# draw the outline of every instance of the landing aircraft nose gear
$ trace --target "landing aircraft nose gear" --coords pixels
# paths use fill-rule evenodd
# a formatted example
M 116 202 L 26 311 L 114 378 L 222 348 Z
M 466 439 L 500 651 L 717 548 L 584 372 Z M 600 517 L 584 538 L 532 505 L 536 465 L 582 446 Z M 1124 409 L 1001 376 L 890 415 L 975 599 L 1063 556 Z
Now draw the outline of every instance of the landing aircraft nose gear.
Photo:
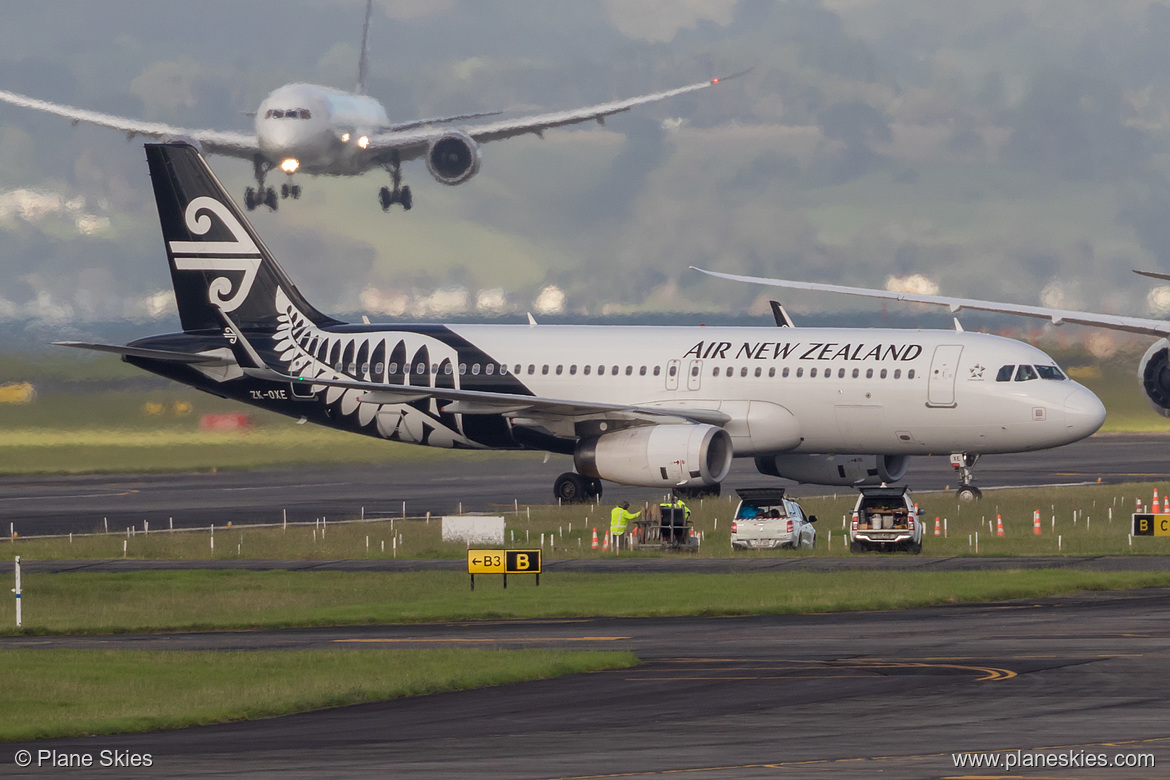
M 255 177 L 258 185 L 257 190 L 250 187 L 246 188 L 244 198 L 244 204 L 247 210 L 251 211 L 260 205 L 265 205 L 275 212 L 277 208 L 277 194 L 274 188 L 270 187 L 266 188 L 264 183 L 266 175 L 274 166 L 258 154 L 253 160 Z M 282 197 L 289 197 L 283 191 L 289 188 L 287 184 L 282 187 Z M 294 197 L 299 197 L 299 187 L 296 187 L 297 193 Z
M 959 473 L 959 487 L 956 493 L 958 500 L 969 503 L 981 499 L 982 493 L 979 488 L 975 487 L 971 484 L 974 480 L 973 468 L 981 456 L 977 454 L 956 453 L 951 455 L 950 461 L 952 466 Z
M 567 472 L 560 475 L 554 483 L 554 495 L 561 504 L 586 503 L 595 498 L 601 498 L 603 491 L 601 479 L 587 478 L 572 472 Z
M 390 161 L 383 164 L 384 169 L 391 175 L 392 189 L 384 186 L 379 190 L 379 201 L 383 211 L 388 211 L 391 205 L 397 203 L 403 206 L 404 211 L 409 211 L 412 207 L 413 200 L 411 191 L 409 186 L 401 186 L 401 160 L 397 151 L 392 151 Z

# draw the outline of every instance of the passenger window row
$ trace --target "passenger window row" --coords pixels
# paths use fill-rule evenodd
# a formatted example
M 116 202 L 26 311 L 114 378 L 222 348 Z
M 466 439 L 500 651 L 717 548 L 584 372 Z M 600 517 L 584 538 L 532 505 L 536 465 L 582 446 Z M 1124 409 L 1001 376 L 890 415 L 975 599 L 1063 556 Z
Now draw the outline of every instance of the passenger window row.
M 373 366 L 373 375 L 381 376 L 385 367 L 387 376 L 404 375 L 440 374 L 451 375 L 454 369 L 448 360 L 441 364 L 435 363 L 399 364 L 393 361 L 387 366 L 380 362 Z M 460 363 L 457 370 L 460 375 L 505 375 L 509 372 L 508 366 L 501 364 Z M 633 376 L 635 367 L 631 365 L 622 366 L 616 365 L 610 366 L 596 365 L 596 375 Z M 338 372 L 353 376 L 370 374 L 371 363 L 364 363 L 359 367 L 356 363 L 338 364 L 333 367 Z M 565 364 L 542 364 L 539 371 L 542 376 L 553 374 L 559 376 L 566 373 Z M 1042 378 L 1057 379 L 1064 378 L 1054 366 L 1036 366 Z M 637 376 L 661 376 L 661 366 L 648 367 L 644 365 L 637 368 Z M 511 373 L 536 375 L 537 364 L 528 364 L 526 368 L 516 363 Z M 735 369 L 729 366 L 724 369 L 713 367 L 712 376 L 734 377 Z M 1000 369 L 997 381 L 1009 381 L 1014 366 L 1006 366 Z M 1037 377 L 1032 367 L 1020 365 L 1020 371 L 1028 370 L 1031 375 L 1015 377 L 1018 382 Z M 590 376 L 594 369 L 591 363 L 580 367 L 581 375 Z M 764 377 L 763 367 L 755 367 L 750 374 L 757 378 Z M 578 364 L 569 364 L 567 374 L 574 377 L 578 372 Z M 861 369 L 854 367 L 848 375 L 855 379 L 861 378 Z M 782 378 L 788 378 L 792 373 L 790 367 L 783 367 L 779 373 Z M 820 375 L 826 378 L 833 378 L 833 368 L 824 368 Z M 883 368 L 876 372 L 879 379 L 886 379 L 889 375 L 888 369 Z M 847 378 L 847 369 L 839 368 L 836 373 L 837 379 Z M 866 368 L 864 375 L 866 379 L 874 378 L 876 369 Z M 776 378 L 777 367 L 768 367 L 767 378 Z M 740 367 L 739 377 L 749 377 L 749 367 Z M 815 379 L 818 375 L 818 367 L 809 368 L 808 376 Z M 914 368 L 906 372 L 906 379 L 913 379 L 917 376 Z M 804 367 L 795 369 L 795 378 L 804 377 Z M 902 369 L 894 369 L 893 379 L 902 379 Z M 694 366 L 691 372 L 691 376 L 698 376 L 698 367 Z M 670 366 L 670 376 L 676 376 L 675 366 Z
M 861 368 L 853 368 L 848 374 L 852 378 L 856 379 L 861 378 Z M 836 378 L 843 379 L 847 376 L 847 368 L 838 368 L 836 372 Z M 875 368 L 866 368 L 864 376 L 867 380 L 875 377 Z M 736 368 L 728 366 L 724 371 L 723 375 L 727 377 L 734 377 Z M 825 368 L 821 374 L 825 378 L 833 378 L 834 373 L 832 368 Z M 757 367 L 751 372 L 754 377 L 760 378 L 764 375 L 762 367 Z M 739 370 L 739 377 L 749 377 L 749 368 L 742 366 Z M 783 367 L 779 374 L 783 378 L 788 378 L 791 371 L 789 367 Z M 777 368 L 769 367 L 767 373 L 767 378 L 774 378 L 777 374 Z M 818 376 L 818 368 L 814 367 L 809 369 L 808 376 L 813 379 Z M 885 379 L 889 376 L 888 369 L 882 368 L 878 374 L 878 378 Z M 915 369 L 909 369 L 906 373 L 906 379 L 913 379 L 917 376 Z M 892 378 L 897 379 L 902 378 L 902 369 L 894 369 Z M 804 367 L 795 369 L 795 377 L 800 378 L 804 376 Z M 714 367 L 711 375 L 718 378 L 721 374 L 721 367 Z

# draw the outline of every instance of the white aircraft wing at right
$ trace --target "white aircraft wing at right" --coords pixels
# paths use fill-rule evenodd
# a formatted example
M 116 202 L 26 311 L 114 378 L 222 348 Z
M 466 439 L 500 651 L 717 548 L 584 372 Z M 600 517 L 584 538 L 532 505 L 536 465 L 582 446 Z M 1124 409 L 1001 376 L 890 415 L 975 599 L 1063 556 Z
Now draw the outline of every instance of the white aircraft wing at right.
M 1161 337 L 1170 336 L 1170 321 L 1094 313 L 936 295 L 931 295 L 844 286 L 831 284 L 806 282 L 722 273 L 691 266 L 693 270 L 715 277 L 754 284 L 822 292 L 828 292 L 872 298 L 922 303 L 948 307 L 953 314 L 965 309 L 1010 314 L 1049 320 L 1055 325 L 1070 323 Z M 1147 272 L 1138 272 L 1154 278 L 1168 278 Z
M 165 124 L 132 119 L 50 102 L 8 91 L 0 90 L 0 101 L 57 115 L 78 122 L 85 122 L 122 131 L 129 134 L 164 140 L 181 140 L 198 142 L 205 152 L 250 159 L 259 151 L 258 139 L 255 135 L 237 132 L 182 128 Z
M 720 77 L 673 89 L 580 108 L 534 115 L 456 128 L 480 144 L 531 133 L 539 135 L 548 129 L 591 121 L 604 122 L 605 117 L 626 111 L 634 107 L 705 89 L 748 72 L 744 71 L 725 77 Z M 373 150 L 398 150 L 406 160 L 421 155 L 430 142 L 447 134 L 448 130 L 437 126 L 406 132 L 386 132 L 370 136 L 369 148 Z

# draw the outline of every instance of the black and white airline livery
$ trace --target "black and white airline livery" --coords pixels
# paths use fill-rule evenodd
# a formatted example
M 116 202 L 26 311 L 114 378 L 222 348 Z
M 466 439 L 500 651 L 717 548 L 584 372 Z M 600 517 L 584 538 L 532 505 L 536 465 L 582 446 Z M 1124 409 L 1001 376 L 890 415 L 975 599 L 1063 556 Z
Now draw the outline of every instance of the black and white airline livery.
M 603 479 L 629 485 L 716 492 L 734 457 L 752 457 L 763 474 L 834 486 L 900 480 L 910 455 L 951 455 L 963 458 L 964 488 L 974 497 L 969 467 L 979 455 L 1053 448 L 1091 435 L 1104 421 L 1104 408 L 1091 392 L 1065 376 L 1048 355 L 1026 344 L 988 334 L 893 329 L 564 326 L 529 325 L 360 325 L 343 323 L 314 309 L 286 275 L 194 147 L 184 144 L 147 144 L 146 150 L 183 332 L 145 338 L 124 346 L 65 343 L 120 354 L 126 362 L 208 392 L 327 426 L 401 442 L 447 448 L 532 449 L 573 455 L 575 471 L 559 476 L 554 491 L 564 502 L 600 495 Z

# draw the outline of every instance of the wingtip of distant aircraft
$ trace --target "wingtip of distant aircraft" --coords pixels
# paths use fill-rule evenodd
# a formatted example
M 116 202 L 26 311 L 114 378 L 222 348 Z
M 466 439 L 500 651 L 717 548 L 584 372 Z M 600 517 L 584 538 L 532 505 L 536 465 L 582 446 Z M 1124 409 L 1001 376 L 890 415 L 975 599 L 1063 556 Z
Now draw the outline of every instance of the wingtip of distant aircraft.
M 729 75 L 716 77 L 712 78 L 710 82 L 711 85 L 716 85 L 724 81 L 726 81 L 740 77 L 749 73 L 755 69 L 755 64 L 745 69 Z

